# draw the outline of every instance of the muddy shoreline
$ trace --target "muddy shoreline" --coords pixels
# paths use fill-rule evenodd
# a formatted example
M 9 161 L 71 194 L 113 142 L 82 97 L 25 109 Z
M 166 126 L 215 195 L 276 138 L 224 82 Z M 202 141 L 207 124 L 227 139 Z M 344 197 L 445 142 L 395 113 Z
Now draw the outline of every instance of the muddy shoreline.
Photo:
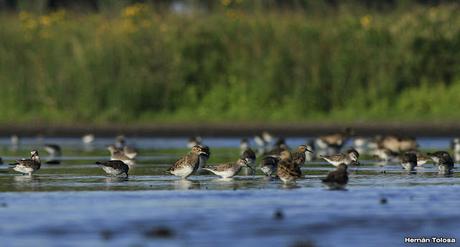
M 177 137 L 190 136 L 194 135 L 228 137 L 253 136 L 265 130 L 274 134 L 288 137 L 293 136 L 316 136 L 329 133 L 333 133 L 342 130 L 347 127 L 353 128 L 357 136 L 373 136 L 379 134 L 394 134 L 408 136 L 434 136 L 445 137 L 460 136 L 460 124 L 450 123 L 367 123 L 343 124 L 322 124 L 318 123 L 312 124 L 307 123 L 285 124 L 274 124 L 258 123 L 250 124 L 246 123 L 222 124 L 165 124 L 149 124 L 137 125 L 133 124 L 95 125 L 78 124 L 72 125 L 48 125 L 42 124 L 20 125 L 0 125 L 0 136 L 9 136 L 14 134 L 22 136 L 35 136 L 39 135 L 61 137 L 75 137 L 90 133 L 99 136 L 111 136 L 122 134 L 129 136 L 136 136 Z

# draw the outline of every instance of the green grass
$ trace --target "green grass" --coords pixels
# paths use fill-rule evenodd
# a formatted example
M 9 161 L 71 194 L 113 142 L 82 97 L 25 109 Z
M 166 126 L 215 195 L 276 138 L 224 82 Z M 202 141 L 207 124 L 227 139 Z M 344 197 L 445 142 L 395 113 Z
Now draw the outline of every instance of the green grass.
M 177 15 L 172 13 L 159 14 L 143 5 L 136 5 L 114 15 L 105 13 L 83 15 L 61 12 L 40 16 L 22 12 L 18 16 L 3 14 L 0 18 L 0 123 L 40 121 L 46 123 L 131 123 L 200 121 L 213 122 L 235 121 L 239 122 L 264 121 L 282 122 L 375 121 L 453 121 L 460 120 L 460 112 L 454 110 L 460 107 L 460 24 L 457 5 L 441 5 L 437 7 L 417 7 L 386 12 L 351 11 L 344 9 L 313 16 L 302 12 L 247 12 L 236 10 L 222 10 L 212 14 Z

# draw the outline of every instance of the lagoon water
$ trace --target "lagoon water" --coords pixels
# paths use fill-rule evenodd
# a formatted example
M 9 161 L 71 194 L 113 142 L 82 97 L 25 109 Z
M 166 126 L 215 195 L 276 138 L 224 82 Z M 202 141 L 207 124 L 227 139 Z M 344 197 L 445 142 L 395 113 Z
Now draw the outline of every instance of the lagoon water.
M 128 179 L 108 178 L 100 168 L 94 165 L 94 161 L 108 159 L 108 153 L 104 148 L 112 139 L 100 139 L 92 146 L 83 146 L 79 139 L 67 138 L 41 139 L 41 138 L 22 139 L 19 147 L 10 147 L 7 139 L 0 140 L 5 163 L 28 155 L 31 148 L 38 148 L 43 160 L 47 158 L 42 147 L 44 143 L 61 143 L 63 148 L 62 163 L 45 165 L 32 177 L 23 176 L 8 169 L 7 165 L 0 165 L 0 242 L 2 246 L 257 246 L 415 246 L 404 243 L 404 237 L 452 237 L 460 241 L 460 177 L 457 169 L 452 177 L 437 176 L 436 169 L 429 165 L 413 174 L 405 174 L 398 164 L 387 164 L 383 166 L 370 160 L 363 161 L 361 166 L 351 168 L 347 191 L 330 191 L 320 181 L 333 167 L 322 162 L 310 162 L 302 168 L 305 178 L 293 186 L 285 186 L 280 181 L 267 179 L 260 174 L 245 175 L 244 171 L 232 180 L 222 180 L 208 174 L 192 176 L 189 180 L 181 180 L 163 173 L 172 162 L 187 151 L 185 138 L 136 138 L 127 140 L 141 150 L 140 156 Z M 204 140 L 211 148 L 210 164 L 235 160 L 238 156 L 238 138 L 213 138 Z M 422 138 L 418 141 L 423 149 L 448 149 L 449 140 L 445 138 Z M 307 138 L 292 138 L 287 140 L 292 147 L 303 142 Z M 432 244 L 422 246 L 440 246 Z

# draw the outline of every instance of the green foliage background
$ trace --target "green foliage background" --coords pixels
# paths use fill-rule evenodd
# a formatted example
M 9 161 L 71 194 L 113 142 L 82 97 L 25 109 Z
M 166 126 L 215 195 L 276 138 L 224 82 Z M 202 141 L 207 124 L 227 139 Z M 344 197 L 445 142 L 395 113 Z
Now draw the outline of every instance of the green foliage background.
M 417 6 L 389 11 L 343 8 L 324 11 L 247 11 L 243 9 L 223 8 L 211 13 L 176 13 L 154 11 L 149 5 L 137 4 L 126 7 L 115 13 L 109 12 L 78 14 L 62 11 L 40 14 L 23 11 L 16 14 L 1 14 L 0 22 L 0 123 L 37 121 L 57 123 L 159 122 L 219 122 L 236 121 L 240 122 L 285 121 L 291 122 L 422 121 L 460 121 L 460 33 L 460 9 L 457 5 Z

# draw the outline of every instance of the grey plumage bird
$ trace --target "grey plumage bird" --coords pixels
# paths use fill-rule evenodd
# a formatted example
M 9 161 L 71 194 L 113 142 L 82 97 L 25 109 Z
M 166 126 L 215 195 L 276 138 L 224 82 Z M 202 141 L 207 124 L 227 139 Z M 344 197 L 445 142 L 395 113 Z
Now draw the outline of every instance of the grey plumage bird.
M 59 145 L 55 144 L 46 144 L 44 147 L 45 151 L 48 152 L 49 155 L 55 157 L 61 156 L 61 147 Z
M 246 159 L 238 159 L 237 162 L 233 163 L 229 163 L 221 164 L 216 166 L 204 168 L 203 169 L 211 172 L 218 176 L 222 177 L 223 178 L 230 178 L 234 176 L 240 171 L 242 167 L 247 167 L 251 169 L 252 169 L 249 165 Z
M 104 171 L 108 174 L 112 176 L 118 176 L 123 174 L 127 177 L 129 176 L 128 174 L 129 170 L 129 166 L 127 165 L 123 162 L 119 160 L 108 160 L 110 161 L 96 162 L 96 164 L 101 166 Z

